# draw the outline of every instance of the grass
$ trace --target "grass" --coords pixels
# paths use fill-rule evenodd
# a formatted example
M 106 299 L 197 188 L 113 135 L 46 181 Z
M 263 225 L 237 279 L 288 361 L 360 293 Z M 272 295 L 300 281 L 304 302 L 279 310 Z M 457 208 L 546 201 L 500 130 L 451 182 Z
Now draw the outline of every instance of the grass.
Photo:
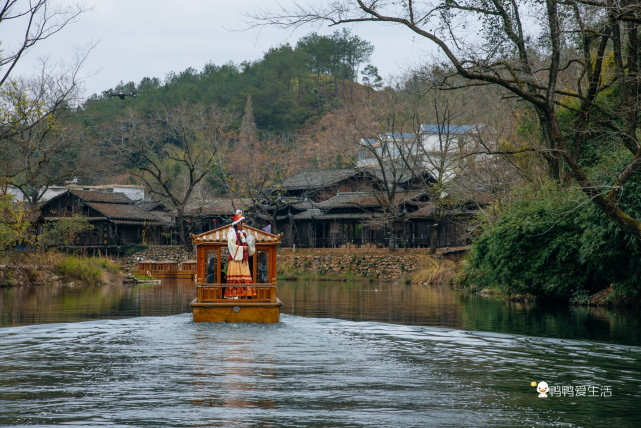
M 54 251 L 46 252 L 8 252 L 0 255 L 0 265 L 5 265 L 0 277 L 0 281 L 4 286 L 25 285 L 48 285 L 75 282 L 90 285 L 105 283 L 117 282 L 122 279 L 122 271 L 121 266 L 108 258 L 100 257 L 84 257 L 66 254 Z
M 70 281 L 77 281 L 91 285 L 108 282 L 115 276 L 120 275 L 121 269 L 109 259 L 100 257 L 93 257 L 89 258 L 58 254 L 52 257 L 53 273 L 60 276 L 65 280 Z
M 450 282 L 451 278 L 457 274 L 458 270 L 456 263 L 450 260 L 444 259 L 437 259 L 430 257 L 425 257 L 424 267 L 418 270 L 411 275 L 411 282 L 417 283 L 440 284 Z

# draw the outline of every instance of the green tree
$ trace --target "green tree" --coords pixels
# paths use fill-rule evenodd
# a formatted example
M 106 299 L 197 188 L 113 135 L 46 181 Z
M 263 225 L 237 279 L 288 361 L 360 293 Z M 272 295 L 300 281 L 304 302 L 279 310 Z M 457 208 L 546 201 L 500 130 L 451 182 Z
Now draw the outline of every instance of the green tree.
M 92 231 L 96 228 L 89 223 L 87 219 L 78 214 L 70 217 L 50 222 L 44 225 L 42 233 L 39 240 L 39 244 L 44 248 L 55 247 L 69 247 L 74 245 L 81 234 Z
M 470 256 L 467 282 L 474 288 L 496 288 L 508 294 L 530 294 L 535 296 L 571 299 L 581 299 L 612 284 L 619 295 L 637 296 L 641 290 L 641 263 L 638 256 L 641 252 L 641 240 L 628 234 L 607 220 L 606 216 L 593 207 L 582 192 L 560 189 L 554 185 L 548 185 L 543 188 L 527 188 L 522 192 L 521 199 L 506 206 L 499 220 L 488 228 L 478 240 L 474 242 Z M 637 177 L 631 185 L 632 191 L 620 202 L 631 212 L 639 213 L 641 209 L 639 194 L 640 181 Z
M 371 64 L 368 64 L 361 73 L 363 77 L 362 78 L 363 83 L 368 89 L 367 93 L 369 98 L 370 90 L 376 90 L 382 88 L 382 79 L 378 72 L 378 68 Z
M 28 240 L 31 223 L 29 221 L 30 214 L 28 209 L 21 203 L 15 201 L 11 195 L 0 195 L 0 251 L 5 251 L 13 246 L 17 245 Z

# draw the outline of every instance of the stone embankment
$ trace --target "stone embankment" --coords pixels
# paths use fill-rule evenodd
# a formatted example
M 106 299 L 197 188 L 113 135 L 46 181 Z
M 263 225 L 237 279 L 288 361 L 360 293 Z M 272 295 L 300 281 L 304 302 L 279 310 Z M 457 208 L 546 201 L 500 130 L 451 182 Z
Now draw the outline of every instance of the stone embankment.
M 376 250 L 372 249 L 355 251 L 342 249 L 307 249 L 294 252 L 286 249 L 278 254 L 279 267 L 282 263 L 281 271 L 298 273 L 302 275 L 318 275 L 329 278 L 334 277 L 350 278 L 354 279 L 363 278 L 382 280 L 394 280 L 407 279 L 415 272 L 425 267 L 428 257 L 427 250 L 399 250 L 392 252 L 385 250 Z
M 123 267 L 127 270 L 131 271 L 136 267 L 138 259 L 160 261 L 172 260 L 173 261 L 182 262 L 188 260 L 196 260 L 195 249 L 192 251 L 187 251 L 184 246 L 180 246 L 176 245 L 172 246 L 165 246 L 157 245 L 155 246 L 149 246 L 146 251 L 139 252 L 128 258 L 122 260 Z
M 62 284 L 60 277 L 51 273 L 49 266 L 35 265 L 0 265 L 0 288 L 6 287 L 23 286 L 50 285 L 58 286 Z
M 392 253 L 388 249 L 365 248 L 317 249 L 301 249 L 281 248 L 278 253 L 278 264 L 279 276 L 283 277 L 298 276 L 309 276 L 340 279 L 406 280 L 414 274 L 429 265 L 434 258 L 429 256 L 427 249 L 400 249 Z M 181 246 L 150 246 L 146 251 L 135 254 L 127 260 L 122 261 L 126 270 L 133 270 L 139 257 L 145 260 L 174 260 L 179 262 L 196 259 L 195 250 L 188 252 Z M 446 249 L 439 249 L 436 256 L 440 256 Z

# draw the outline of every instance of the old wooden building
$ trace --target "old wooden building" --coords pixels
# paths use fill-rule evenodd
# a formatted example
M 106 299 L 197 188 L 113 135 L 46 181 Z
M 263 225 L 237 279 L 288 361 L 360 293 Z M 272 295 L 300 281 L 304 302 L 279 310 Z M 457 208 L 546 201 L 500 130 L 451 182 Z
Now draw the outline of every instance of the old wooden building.
M 77 245 L 83 247 L 93 247 L 120 246 L 130 244 L 160 244 L 162 228 L 165 224 L 161 218 L 135 205 L 131 199 L 121 193 L 109 193 L 90 191 L 67 190 L 44 203 L 40 210 L 41 216 L 41 225 L 80 216 L 91 224 L 93 229 L 80 235 L 77 240 Z
M 279 184 L 279 190 L 283 192 L 286 197 L 302 199 L 306 198 L 313 201 L 318 202 L 326 200 L 332 197 L 338 193 L 351 192 L 368 191 L 374 186 L 378 186 L 378 180 L 370 171 L 353 168 L 345 169 L 315 170 L 301 172 L 291 177 Z

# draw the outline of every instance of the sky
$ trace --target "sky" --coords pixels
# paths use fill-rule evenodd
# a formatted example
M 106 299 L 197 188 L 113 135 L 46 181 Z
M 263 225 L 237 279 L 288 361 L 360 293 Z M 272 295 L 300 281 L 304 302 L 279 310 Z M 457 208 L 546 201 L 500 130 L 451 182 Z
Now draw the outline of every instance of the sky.
M 278 8 L 278 4 L 287 4 L 288 0 L 81 0 L 52 0 L 60 4 L 80 4 L 89 9 L 52 38 L 41 42 L 22 59 L 13 76 L 34 74 L 41 59 L 46 58 L 51 64 L 68 64 L 74 61 L 74 52 L 95 45 L 83 65 L 81 74 L 85 97 L 113 88 L 121 81 L 138 83 L 144 77 L 156 77 L 163 80 L 170 71 L 178 73 L 190 67 L 200 72 L 206 63 L 221 65 L 231 61 L 236 64 L 260 59 L 269 48 L 288 43 L 292 45 L 309 33 L 330 34 L 341 27 L 309 26 L 294 30 L 271 27 L 248 28 L 245 15 L 260 8 L 269 10 Z M 424 63 L 429 56 L 430 47 L 427 41 L 414 38 L 409 30 L 390 25 L 364 23 L 349 27 L 352 33 L 373 44 L 375 49 L 370 62 L 379 68 L 379 73 L 386 81 Z M 0 38 L 4 48 L 10 47 L 15 37 L 21 36 L 19 29 L 3 25 L 0 29 Z

